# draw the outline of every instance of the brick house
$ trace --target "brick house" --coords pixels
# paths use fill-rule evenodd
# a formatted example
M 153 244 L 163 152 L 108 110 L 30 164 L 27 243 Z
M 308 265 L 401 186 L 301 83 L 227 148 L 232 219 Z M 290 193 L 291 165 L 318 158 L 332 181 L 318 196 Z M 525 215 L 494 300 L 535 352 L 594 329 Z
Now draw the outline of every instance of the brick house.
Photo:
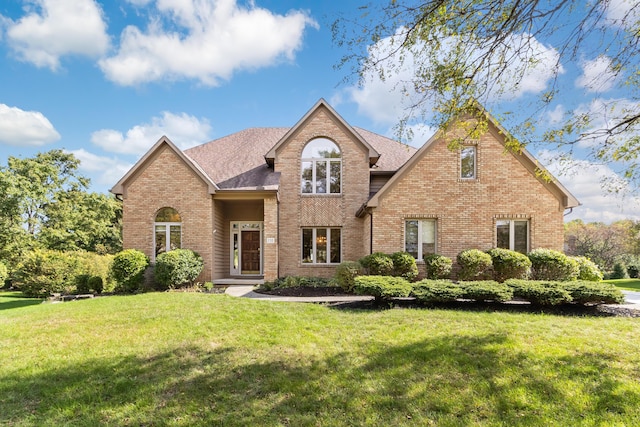
M 206 262 L 202 280 L 233 284 L 234 279 L 269 280 L 289 275 L 330 277 L 340 261 L 355 260 L 374 251 L 392 252 L 405 250 L 421 261 L 423 254 L 436 252 L 450 257 L 467 248 L 487 249 L 498 246 L 526 252 L 539 247 L 563 250 L 563 213 L 580 204 L 559 182 L 539 179 L 537 162 L 528 152 L 514 153 L 504 149 L 506 131 L 490 118 L 488 129 L 479 139 L 465 142 L 460 150 L 450 150 L 442 132 L 438 132 L 419 150 L 349 124 L 322 98 L 292 128 L 252 128 L 182 151 L 163 136 L 110 191 L 123 199 L 123 247 L 140 249 L 153 260 L 157 254 L 180 246 L 199 252 Z

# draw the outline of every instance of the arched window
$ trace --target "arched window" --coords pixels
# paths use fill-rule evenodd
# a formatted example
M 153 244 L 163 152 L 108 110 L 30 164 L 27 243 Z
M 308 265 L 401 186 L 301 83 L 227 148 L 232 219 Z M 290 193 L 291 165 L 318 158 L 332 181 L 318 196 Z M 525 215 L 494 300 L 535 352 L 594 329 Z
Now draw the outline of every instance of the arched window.
M 303 194 L 341 194 L 341 153 L 339 148 L 335 143 L 328 139 L 324 138 L 317 138 L 310 141 L 305 147 L 302 153 L 301 160 L 301 190 Z
M 157 212 L 154 225 L 154 237 L 155 255 L 175 249 L 181 248 L 181 218 L 179 214 L 175 209 L 168 207 L 164 207 Z

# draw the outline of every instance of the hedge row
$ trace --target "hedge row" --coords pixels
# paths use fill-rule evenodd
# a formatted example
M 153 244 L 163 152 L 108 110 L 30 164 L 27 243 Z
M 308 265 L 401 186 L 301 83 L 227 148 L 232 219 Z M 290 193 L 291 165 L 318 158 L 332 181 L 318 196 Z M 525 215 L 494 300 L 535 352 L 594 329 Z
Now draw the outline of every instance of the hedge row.
M 387 276 L 357 276 L 354 280 L 354 290 L 357 294 L 374 296 L 376 300 L 389 300 L 395 298 L 412 297 L 421 302 L 430 303 L 450 302 L 460 299 L 479 301 L 489 301 L 502 302 L 511 300 L 515 298 L 528 301 L 532 304 L 544 306 L 572 303 L 581 304 L 620 304 L 624 302 L 624 296 L 621 291 L 611 284 L 582 281 L 563 282 L 553 281 L 539 281 L 516 279 L 511 279 L 501 283 L 491 280 L 454 282 L 449 280 L 437 280 L 425 279 L 415 283 L 411 283 L 401 277 Z
M 47 297 L 54 293 L 62 294 L 115 292 L 124 293 L 138 292 L 144 290 L 144 273 L 149 264 L 149 259 L 145 254 L 137 250 L 125 250 L 114 256 L 97 254 L 88 252 L 66 252 L 38 249 L 25 254 L 10 276 L 12 285 L 30 297 Z M 203 259 L 196 253 L 185 248 L 158 255 L 155 267 L 157 290 L 179 287 L 184 284 L 192 284 L 203 269 Z M 3 273 L 0 269 L 0 280 Z

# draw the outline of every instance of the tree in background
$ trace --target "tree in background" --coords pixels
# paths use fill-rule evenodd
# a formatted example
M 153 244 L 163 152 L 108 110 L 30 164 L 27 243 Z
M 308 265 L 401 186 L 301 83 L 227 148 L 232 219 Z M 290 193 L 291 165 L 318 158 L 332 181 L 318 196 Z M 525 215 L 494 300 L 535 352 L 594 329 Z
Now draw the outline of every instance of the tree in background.
M 640 150 L 640 3 L 635 1 L 601 0 L 590 2 L 575 0 L 540 1 L 502 0 L 389 0 L 386 5 L 377 3 L 362 7 L 360 17 L 339 19 L 333 24 L 334 42 L 350 50 L 338 67 L 352 66 L 353 75 L 359 75 L 361 83 L 368 80 L 394 83 L 394 91 L 404 94 L 404 114 L 396 128 L 400 137 L 410 133 L 411 123 L 435 116 L 431 124 L 445 130 L 456 118 L 470 114 L 476 117 L 481 128 L 487 116 L 475 108 L 478 102 L 490 109 L 502 103 L 517 114 L 511 114 L 509 110 L 499 111 L 501 122 L 512 121 L 508 126 L 515 138 L 508 141 L 508 147 L 515 151 L 529 143 L 544 143 L 546 148 L 559 150 L 559 158 L 567 168 L 571 166 L 571 153 L 581 144 L 589 160 L 608 164 L 637 188 L 640 184 L 640 171 L 637 160 Z M 562 100 L 567 88 L 557 85 L 557 77 L 565 71 L 563 63 L 589 61 L 590 79 L 583 84 L 593 92 L 604 92 L 613 87 L 624 89 L 626 99 L 601 99 L 584 109 L 566 112 L 557 123 L 540 119 L 542 111 L 555 100 Z M 526 92 L 540 94 L 533 106 L 524 107 L 510 103 Z M 625 189 L 624 181 L 612 180 L 605 186 L 614 191 Z M 536 129 L 540 122 L 552 128 Z M 468 128 L 470 138 L 478 129 Z
M 90 181 L 78 173 L 79 160 L 69 153 L 58 150 L 53 150 L 25 159 L 9 157 L 7 165 L 0 168 L 0 258 L 11 260 L 19 257 L 22 252 L 38 247 L 63 250 L 74 250 L 81 249 L 106 253 L 114 253 L 121 249 L 121 204 L 115 198 L 101 194 L 86 192 Z

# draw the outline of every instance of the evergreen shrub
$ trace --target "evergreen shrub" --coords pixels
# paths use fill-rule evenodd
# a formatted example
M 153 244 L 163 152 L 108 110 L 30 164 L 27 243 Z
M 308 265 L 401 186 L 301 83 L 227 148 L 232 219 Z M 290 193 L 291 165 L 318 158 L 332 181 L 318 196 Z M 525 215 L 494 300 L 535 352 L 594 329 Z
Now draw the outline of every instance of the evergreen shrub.
M 558 281 L 568 281 L 577 279 L 579 271 L 578 263 L 561 252 L 549 249 L 540 248 L 529 253 L 528 256 L 532 264 L 531 269 L 531 279 L 535 280 Z
M 464 250 L 457 255 L 457 262 L 460 268 L 458 274 L 458 278 L 465 281 L 478 280 L 489 278 L 492 265 L 492 260 L 490 255 L 477 249 L 467 249 L 469 250 Z
M 183 285 L 193 285 L 193 283 L 203 270 L 204 262 L 201 256 L 192 250 L 188 249 L 177 249 L 157 255 L 154 272 L 154 276 L 161 289 L 172 289 L 177 288 Z
M 452 259 L 438 254 L 428 254 L 423 257 L 425 264 L 426 278 L 434 280 L 441 279 L 446 279 L 450 277 L 451 272 L 453 263 Z
M 494 248 L 487 251 L 491 258 L 494 274 L 494 278 L 496 281 L 503 282 L 509 279 L 526 279 L 530 272 L 531 262 L 527 256 L 521 253 L 507 249 L 499 248 Z
M 111 275 L 116 283 L 115 291 L 129 293 L 139 291 L 143 283 L 145 270 L 149 264 L 149 258 L 141 251 L 134 249 L 127 249 L 116 254 L 111 265 Z
M 375 252 L 360 259 L 359 262 L 363 267 L 368 275 L 378 275 L 385 276 L 393 274 L 394 268 L 393 261 L 390 256 L 381 252 Z
M 393 275 L 401 277 L 411 282 L 415 280 L 418 275 L 418 270 L 415 258 L 410 254 L 406 252 L 396 252 L 390 255 L 393 265 Z

